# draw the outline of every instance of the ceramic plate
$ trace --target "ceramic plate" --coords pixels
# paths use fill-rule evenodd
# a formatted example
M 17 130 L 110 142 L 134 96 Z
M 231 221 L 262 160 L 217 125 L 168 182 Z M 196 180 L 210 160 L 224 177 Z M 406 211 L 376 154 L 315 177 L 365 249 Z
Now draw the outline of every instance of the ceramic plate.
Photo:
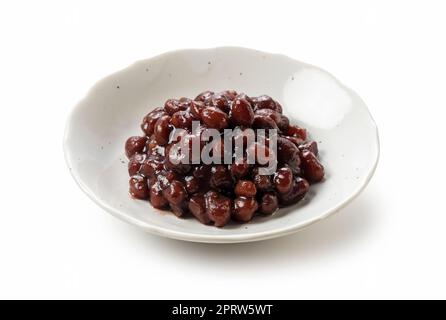
M 115 216 L 154 234 L 189 241 L 219 243 L 247 242 L 281 236 L 295 232 L 334 213 L 347 204 L 363 190 L 373 174 L 378 161 L 379 147 L 377 128 L 366 106 L 359 96 L 325 71 L 285 56 L 241 48 L 224 47 L 211 49 L 197 49 L 173 51 L 136 63 L 99 81 L 75 107 L 68 119 L 64 140 L 64 147 L 67 164 L 74 178 L 84 192 L 99 205 Z M 162 106 L 167 98 L 187 96 L 192 97 L 207 89 L 215 91 L 233 89 L 253 96 L 267 94 L 280 102 L 291 121 L 308 129 L 312 138 L 319 143 L 320 158 L 326 169 L 325 181 L 312 186 L 306 198 L 295 206 L 281 209 L 271 216 L 258 216 L 246 224 L 230 224 L 223 228 L 203 225 L 194 219 L 180 219 L 168 212 L 162 212 L 152 208 L 148 202 L 130 199 L 128 192 L 127 162 L 124 152 L 124 143 L 129 136 L 141 134 L 139 126 L 142 119 L 153 107 Z

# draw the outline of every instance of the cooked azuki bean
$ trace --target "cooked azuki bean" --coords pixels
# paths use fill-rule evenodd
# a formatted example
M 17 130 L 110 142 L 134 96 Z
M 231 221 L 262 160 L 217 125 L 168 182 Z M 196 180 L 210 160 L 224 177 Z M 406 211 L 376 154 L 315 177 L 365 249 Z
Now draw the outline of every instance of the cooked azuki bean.
M 143 162 L 140 168 L 139 173 L 144 176 L 149 177 L 151 177 L 155 175 L 160 171 L 163 169 L 163 157 L 159 155 L 149 155 Z
M 179 101 L 181 108 L 185 108 L 183 109 L 185 110 L 190 107 L 192 100 L 186 97 L 181 97 L 179 100 Z
M 177 112 L 186 110 L 187 106 L 186 106 L 176 99 L 169 99 L 165 102 L 164 109 L 168 115 L 172 116 L 173 114 Z
M 163 190 L 163 195 L 167 200 L 170 204 L 176 205 L 180 205 L 186 198 L 187 196 L 187 192 L 184 186 L 180 181 L 175 180 L 170 183 L 170 184 L 167 188 Z
M 204 103 L 201 101 L 192 101 L 191 104 L 190 108 L 190 112 L 194 119 L 195 120 L 201 120 L 201 114 L 203 110 L 205 107 Z
M 236 195 L 239 196 L 249 197 L 253 197 L 255 196 L 257 192 L 255 184 L 251 181 L 247 180 L 239 180 L 236 185 L 234 190 Z
M 162 190 L 158 181 L 151 186 L 150 191 L 150 201 L 153 207 L 158 209 L 162 209 L 166 207 L 168 203 L 168 202 L 164 197 L 162 193 Z
M 233 183 L 233 181 L 230 172 L 227 167 L 226 165 L 216 165 L 212 167 L 211 174 L 210 184 L 212 188 L 219 189 L 228 189 L 232 187 Z
M 275 102 L 272 98 L 266 95 L 263 95 L 252 99 L 255 109 L 269 109 L 282 113 L 282 109 L 280 105 Z
M 304 150 L 308 150 L 312 152 L 313 154 L 317 156 L 318 154 L 318 146 L 316 142 L 317 141 L 310 141 L 303 143 L 298 146 L 299 150 L 303 151 Z
M 258 129 L 278 129 L 278 127 L 276 123 L 272 118 L 262 115 L 254 115 L 254 120 L 252 126 L 253 128 Z
M 279 128 L 282 132 L 288 130 L 288 128 L 290 124 L 289 118 L 283 115 L 282 115 L 280 120 L 278 124 L 277 122 Z
M 156 140 L 159 145 L 165 145 L 168 143 L 171 130 L 170 123 L 171 117 L 167 115 L 160 117 L 157 121 L 155 125 L 154 134 L 154 136 Z
M 154 135 L 153 135 L 147 140 L 146 145 L 146 153 L 149 154 L 157 154 L 158 152 L 158 148 L 159 146 L 154 137 Z
M 189 195 L 194 194 L 198 192 L 200 188 L 200 186 L 199 179 L 194 177 L 195 176 L 186 176 L 184 180 L 185 180 L 185 186 L 188 193 Z
M 270 118 L 275 122 L 277 126 L 281 131 L 285 131 L 288 129 L 289 125 L 289 118 L 276 111 L 271 109 L 258 109 L 255 111 L 255 115 L 260 116 L 265 116 Z M 259 122 L 259 120 L 256 121 Z
M 203 164 L 194 168 L 193 172 L 193 176 L 201 180 L 209 180 L 211 175 L 212 166 L 210 165 Z
M 278 208 L 278 199 L 275 193 L 268 192 L 270 193 L 266 193 L 262 196 L 261 201 L 259 207 L 259 212 L 263 214 L 271 214 L 275 212 Z
M 258 204 L 256 200 L 254 198 L 250 197 L 237 197 L 234 201 L 234 209 L 233 214 L 232 214 L 235 219 L 242 222 L 247 222 L 251 220 L 254 214 L 257 210 L 258 208 Z
M 272 119 L 278 125 L 281 121 L 282 115 L 278 112 L 274 110 L 270 109 L 258 109 L 255 111 L 255 115 L 268 117 Z
M 205 91 L 201 93 L 193 100 L 198 101 L 206 102 L 211 100 L 213 95 L 214 95 L 214 92 L 210 91 Z
M 149 195 L 149 190 L 147 182 L 147 180 L 143 177 L 139 175 L 135 175 L 130 178 L 129 183 L 129 191 L 131 196 L 137 199 L 147 199 Z
M 125 149 L 127 157 L 129 158 L 135 154 L 138 153 L 142 153 L 146 145 L 147 137 L 134 136 L 127 139 L 127 140 L 125 144 Z
M 277 146 L 278 158 L 279 162 L 285 163 L 289 165 L 293 168 L 298 168 L 300 164 L 299 150 L 298 149 L 296 145 L 289 141 L 289 140 L 282 137 L 278 137 L 277 142 Z
M 232 210 L 231 211 L 232 203 L 231 199 L 220 194 L 214 191 L 210 191 L 205 194 L 206 213 L 209 217 L 212 222 L 213 220 L 215 227 L 221 227 L 227 224 L 230 219 Z
M 254 112 L 248 100 L 244 99 L 235 99 L 232 103 L 230 113 L 230 120 L 233 125 L 251 126 L 254 120 Z
M 165 149 L 165 160 L 164 164 L 167 169 L 172 170 L 178 173 L 183 174 L 184 174 L 190 171 L 191 167 L 191 165 L 187 163 L 185 159 L 186 155 L 179 149 L 175 149 L 173 144 L 169 144 Z
M 311 151 L 307 150 L 303 150 L 301 154 L 302 165 L 301 165 L 303 172 L 304 177 L 311 182 L 318 182 L 322 180 L 324 176 L 324 169 L 323 165 L 319 162 L 317 158 Z
M 284 194 L 289 192 L 292 186 L 293 180 L 293 174 L 290 168 L 286 167 L 284 167 L 279 169 L 276 173 L 274 177 L 274 183 L 275 187 L 279 193 Z
M 293 125 L 289 125 L 287 129 L 284 133 L 285 135 L 290 136 L 296 137 L 305 140 L 307 139 L 307 134 L 306 129 L 298 127 L 299 126 Z
M 227 99 L 231 101 L 235 99 L 237 97 L 238 93 L 234 90 L 226 90 L 221 92 L 220 91 L 219 95 L 223 95 L 227 97 Z
M 308 191 L 310 186 L 308 182 L 304 179 L 300 177 L 295 177 L 291 190 L 288 193 L 284 194 L 279 194 L 279 199 L 281 204 L 284 205 L 290 205 L 295 203 L 301 200 L 305 195 Z
M 285 138 L 297 146 L 298 146 L 298 147 L 300 151 L 300 144 L 301 146 L 304 142 L 304 140 L 300 138 L 288 136 L 283 136 L 283 138 Z
M 254 168 L 253 173 L 253 181 L 258 191 L 262 191 L 263 192 L 268 191 L 272 189 L 273 185 L 271 181 L 271 175 L 260 175 L 258 172 L 258 168 Z
M 146 158 L 146 154 L 133 154 L 135 155 L 131 156 L 128 164 L 128 168 L 129 176 L 132 176 L 138 174 L 140 170 L 142 164 L 145 160 Z
M 202 195 L 195 195 L 190 198 L 188 205 L 189 210 L 195 217 L 199 221 L 204 224 L 209 224 L 211 220 L 206 212 L 206 208 L 204 196 Z
M 141 127 L 142 131 L 148 136 L 152 135 L 154 131 L 154 127 L 156 122 L 161 116 L 166 115 L 166 113 L 163 108 L 156 108 L 144 117 Z
M 247 100 L 252 106 L 252 99 L 246 94 L 242 92 L 243 93 L 238 93 L 234 99 L 234 100 L 237 99 L 243 99 Z
M 226 113 L 228 113 L 230 108 L 230 104 L 227 97 L 224 95 L 220 94 L 216 94 L 212 96 L 211 101 L 212 106 L 216 107 L 220 109 Z
M 234 178 L 241 178 L 245 176 L 249 173 L 250 167 L 250 165 L 248 164 L 246 159 L 244 159 L 243 163 L 237 164 L 238 163 L 234 163 L 230 165 L 230 169 L 231 173 Z
M 179 111 L 175 113 L 174 113 L 171 118 L 170 123 L 172 125 L 176 128 L 189 129 L 191 129 L 192 125 L 192 121 L 193 119 L 191 113 L 188 111 Z
M 159 172 L 158 172 L 155 177 L 156 179 L 159 183 L 161 188 L 164 189 L 168 187 L 173 180 L 175 180 L 175 178 L 177 178 L 173 172 L 174 171 L 163 170 Z
M 275 105 L 275 110 L 280 113 L 283 113 L 283 109 L 281 105 L 278 101 L 275 101 L 276 107 Z
M 223 129 L 228 127 L 228 115 L 216 107 L 207 107 L 201 112 L 203 122 L 210 128 L 213 128 L 219 130 Z

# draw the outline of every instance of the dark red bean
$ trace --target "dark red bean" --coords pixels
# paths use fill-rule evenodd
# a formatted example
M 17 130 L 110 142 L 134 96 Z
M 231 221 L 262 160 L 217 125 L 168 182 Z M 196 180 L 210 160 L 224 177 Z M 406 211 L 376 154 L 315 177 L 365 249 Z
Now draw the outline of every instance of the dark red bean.
M 147 177 L 152 177 L 156 175 L 157 173 L 163 169 L 164 157 L 160 155 L 150 155 L 145 159 L 140 168 L 139 173 L 144 176 Z
M 230 219 L 232 211 L 232 203 L 231 199 L 220 194 L 214 191 L 210 191 L 205 194 L 206 212 L 209 217 L 211 221 L 213 221 L 215 226 L 222 227 L 228 223 Z
M 185 160 L 186 155 L 180 149 L 172 148 L 175 146 L 172 144 L 170 144 L 166 147 L 165 152 L 165 161 L 164 165 L 168 170 L 172 170 L 176 172 L 181 174 L 185 174 L 189 172 L 191 168 L 190 161 L 190 157 L 189 159 L 189 163 L 186 158 Z
M 163 195 L 167 200 L 170 204 L 177 205 L 177 206 L 181 204 L 186 198 L 187 196 L 187 192 L 184 186 L 180 181 L 176 180 L 173 180 L 167 188 L 163 190 Z
M 282 118 L 282 115 L 276 111 L 271 109 L 258 109 L 255 111 L 255 115 L 268 117 L 272 119 L 277 125 L 281 122 Z
M 243 222 L 247 222 L 251 220 L 254 214 L 257 210 L 258 208 L 258 204 L 257 202 L 254 198 L 250 197 L 237 197 L 234 201 L 234 208 L 233 215 L 234 219 Z
M 298 168 L 300 164 L 299 150 L 298 149 L 296 145 L 288 140 L 282 137 L 278 137 L 277 142 L 277 150 L 278 154 L 277 155 L 279 162 L 285 163 L 289 165 L 292 169 Z
M 133 136 L 129 138 L 128 138 L 125 144 L 125 148 L 126 156 L 129 158 L 135 154 L 138 153 L 142 153 L 145 148 L 147 140 L 147 137 Z
M 211 175 L 212 166 L 210 165 L 202 164 L 204 165 L 200 165 L 194 168 L 193 172 L 193 176 L 201 180 L 209 180 Z
M 247 180 L 239 180 L 236 185 L 234 190 L 236 195 L 239 196 L 249 197 L 253 197 L 256 195 L 257 191 L 255 184 L 251 181 Z
M 157 181 L 159 182 L 161 187 L 163 190 L 167 188 L 171 183 L 172 181 L 176 180 L 180 180 L 181 178 L 179 174 L 173 171 L 167 170 L 161 170 L 156 176 Z
M 172 116 L 173 114 L 177 112 L 186 110 L 187 106 L 181 103 L 179 100 L 175 99 L 168 99 L 165 103 L 164 108 L 165 112 L 169 115 Z
M 299 150 L 303 151 L 304 150 L 308 150 L 312 152 L 313 154 L 317 156 L 318 154 L 318 146 L 316 141 L 309 141 L 304 143 L 303 143 L 298 146 Z
M 253 171 L 253 181 L 258 191 L 262 191 L 263 192 L 271 190 L 273 186 L 271 179 L 271 175 L 260 175 L 258 172 L 258 168 L 255 168 Z
M 243 163 L 237 164 L 238 163 L 234 163 L 230 165 L 230 169 L 231 173 L 234 178 L 241 178 L 245 176 L 249 173 L 250 169 L 251 166 L 248 164 L 246 158 L 245 160 L 244 158 Z
M 211 174 L 210 184 L 212 188 L 219 189 L 228 189 L 232 187 L 233 183 L 232 177 L 226 165 L 216 165 L 212 167 Z
M 195 217 L 199 221 L 204 224 L 209 224 L 211 221 L 206 211 L 206 208 L 205 199 L 203 195 L 195 195 L 190 198 L 188 205 L 189 210 Z
M 146 145 L 146 153 L 149 154 L 157 154 L 159 150 L 159 146 L 154 137 L 154 135 L 153 135 L 147 140 Z
M 135 175 L 130 178 L 129 183 L 129 191 L 131 196 L 137 199 L 147 199 L 149 195 L 149 190 L 147 182 L 147 180 L 143 177 L 139 175 Z
M 201 114 L 203 110 L 205 107 L 204 103 L 201 101 L 192 101 L 191 104 L 190 108 L 190 112 L 194 120 L 201 120 Z
M 300 177 L 295 177 L 292 187 L 288 193 L 284 194 L 279 194 L 279 200 L 282 205 L 290 205 L 296 203 L 302 199 L 308 191 L 310 186 L 307 180 L 304 179 Z
M 190 195 L 194 194 L 198 192 L 200 188 L 200 184 L 199 179 L 193 176 L 186 176 L 185 179 L 185 186 L 187 191 Z
M 274 179 L 274 183 L 275 187 L 279 193 L 284 194 L 289 192 L 292 186 L 293 180 L 293 174 L 290 168 L 286 167 L 283 167 L 278 170 L 275 174 Z
M 162 193 L 162 190 L 158 181 L 151 186 L 150 191 L 150 201 L 153 207 L 157 208 L 158 209 L 162 209 L 166 207 L 168 203 L 168 202 L 164 197 Z
M 251 126 L 254 120 L 254 112 L 248 100 L 244 99 L 237 99 L 232 102 L 230 113 L 230 120 L 233 125 Z
M 275 121 L 269 117 L 261 115 L 254 115 L 254 120 L 252 126 L 253 128 L 258 129 L 278 129 L 278 127 Z
M 181 97 L 179 100 L 180 105 L 183 110 L 185 110 L 190 107 L 192 100 L 186 97 Z
M 301 145 L 304 143 L 304 140 L 300 138 L 288 136 L 283 136 L 283 138 L 285 138 L 294 144 L 299 147 Z M 300 151 L 300 148 L 299 149 Z
M 276 194 L 274 193 L 266 193 L 262 196 L 259 208 L 259 212 L 263 214 L 271 214 L 275 212 L 278 208 L 278 199 Z
M 283 113 L 283 109 L 280 103 L 276 101 L 275 102 L 276 106 L 275 109 L 277 112 L 282 113 Z
M 270 118 L 275 122 L 277 126 L 281 131 L 285 131 L 288 130 L 289 124 L 289 118 L 276 111 L 271 109 L 258 109 L 255 111 L 255 115 L 261 116 L 265 116 Z
M 214 128 L 215 129 L 220 130 L 224 129 L 228 127 L 228 115 L 222 111 L 218 108 L 214 107 L 206 107 L 202 112 L 202 119 L 205 124 L 210 128 Z
M 147 136 L 151 136 L 153 134 L 156 121 L 162 116 L 167 114 L 166 113 L 163 108 L 156 108 L 144 117 L 141 127 L 142 130 Z
M 144 154 L 134 154 L 130 159 L 128 165 L 128 170 L 129 176 L 132 176 L 138 174 L 140 170 L 142 164 L 145 160 L 146 159 L 146 155 Z
M 290 124 L 289 118 L 283 115 L 282 115 L 280 120 L 277 124 L 280 130 L 283 132 L 287 130 Z
M 226 90 L 221 92 L 218 94 L 226 96 L 227 99 L 231 101 L 235 99 L 237 97 L 238 93 L 234 90 Z
M 210 101 L 212 97 L 214 94 L 214 92 L 210 91 L 205 91 L 201 93 L 193 100 L 197 101 L 201 101 L 206 103 L 206 102 Z
M 256 110 L 259 109 L 269 109 L 282 113 L 282 107 L 277 103 L 270 97 L 266 95 L 262 95 L 253 99 L 253 104 Z
M 250 97 L 246 94 L 242 92 L 242 93 L 237 94 L 237 95 L 234 100 L 237 99 L 244 99 L 246 100 L 252 105 L 253 102 L 251 97 Z
M 222 110 L 223 112 L 228 113 L 230 109 L 230 104 L 228 98 L 224 95 L 220 94 L 216 94 L 212 96 L 211 101 L 211 105 L 218 108 Z
M 301 161 L 302 159 L 301 167 L 303 171 L 303 176 L 308 180 L 311 182 L 318 182 L 322 180 L 324 176 L 324 168 L 317 158 L 311 151 L 307 150 L 303 150 L 301 154 Z
M 190 130 L 192 126 L 192 121 L 193 119 L 191 113 L 188 111 L 179 111 L 175 113 L 174 113 L 171 118 L 170 123 L 172 125 L 176 128 L 188 129 Z
M 305 140 L 307 139 L 307 133 L 306 129 L 293 125 L 289 125 L 289 126 L 287 129 L 284 133 L 285 135 L 290 136 L 296 137 Z
M 160 117 L 157 121 L 155 125 L 154 134 L 154 136 L 156 140 L 159 145 L 166 145 L 169 141 L 169 137 L 172 127 L 171 129 L 170 123 L 171 117 L 167 115 Z

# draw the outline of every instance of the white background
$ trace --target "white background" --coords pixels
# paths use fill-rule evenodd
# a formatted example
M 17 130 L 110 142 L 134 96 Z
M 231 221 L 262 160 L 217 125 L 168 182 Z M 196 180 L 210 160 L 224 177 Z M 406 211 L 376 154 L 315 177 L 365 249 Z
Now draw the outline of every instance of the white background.
M 0 298 L 172 298 L 184 299 L 207 298 L 446 298 L 446 229 L 444 152 L 446 95 L 446 8 L 443 1 L 238 1 L 2 1 L 0 5 L 0 151 Z M 236 245 L 212 245 L 187 243 L 151 236 L 114 218 L 91 202 L 75 184 L 64 163 L 61 141 L 68 112 L 97 80 L 135 61 L 177 48 L 222 46 L 236 45 L 285 54 L 322 67 L 359 93 L 368 105 L 379 127 L 381 142 L 381 158 L 375 176 L 363 194 L 338 214 L 295 235 L 264 242 Z

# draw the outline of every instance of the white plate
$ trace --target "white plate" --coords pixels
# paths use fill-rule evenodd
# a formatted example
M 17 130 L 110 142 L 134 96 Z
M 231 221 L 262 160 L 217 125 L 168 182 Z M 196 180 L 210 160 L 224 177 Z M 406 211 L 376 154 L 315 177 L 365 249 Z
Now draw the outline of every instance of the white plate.
M 211 49 L 174 51 L 149 59 L 137 62 L 125 69 L 113 74 L 98 82 L 74 109 L 68 120 L 64 141 L 65 156 L 72 175 L 84 192 L 99 205 L 112 214 L 151 233 L 177 239 L 200 242 L 223 243 L 245 242 L 266 239 L 290 234 L 326 217 L 343 207 L 362 191 L 374 173 L 379 158 L 379 140 L 376 126 L 366 106 L 356 93 L 344 86 L 330 74 L 318 68 L 295 60 L 285 56 L 241 48 L 223 47 Z M 139 126 L 144 115 L 154 107 L 161 106 L 168 97 L 192 97 L 207 89 L 218 91 L 225 89 L 232 89 L 252 95 L 267 94 L 278 100 L 284 108 L 284 113 L 294 122 L 308 129 L 313 139 L 319 142 L 320 158 L 326 169 L 326 178 L 324 182 L 312 186 L 309 194 L 300 204 L 283 209 L 271 216 L 257 217 L 248 224 L 231 224 L 222 229 L 203 225 L 194 219 L 180 219 L 167 212 L 161 212 L 151 207 L 148 202 L 131 199 L 128 194 L 127 162 L 124 153 L 124 143 L 129 136 L 141 134 Z

